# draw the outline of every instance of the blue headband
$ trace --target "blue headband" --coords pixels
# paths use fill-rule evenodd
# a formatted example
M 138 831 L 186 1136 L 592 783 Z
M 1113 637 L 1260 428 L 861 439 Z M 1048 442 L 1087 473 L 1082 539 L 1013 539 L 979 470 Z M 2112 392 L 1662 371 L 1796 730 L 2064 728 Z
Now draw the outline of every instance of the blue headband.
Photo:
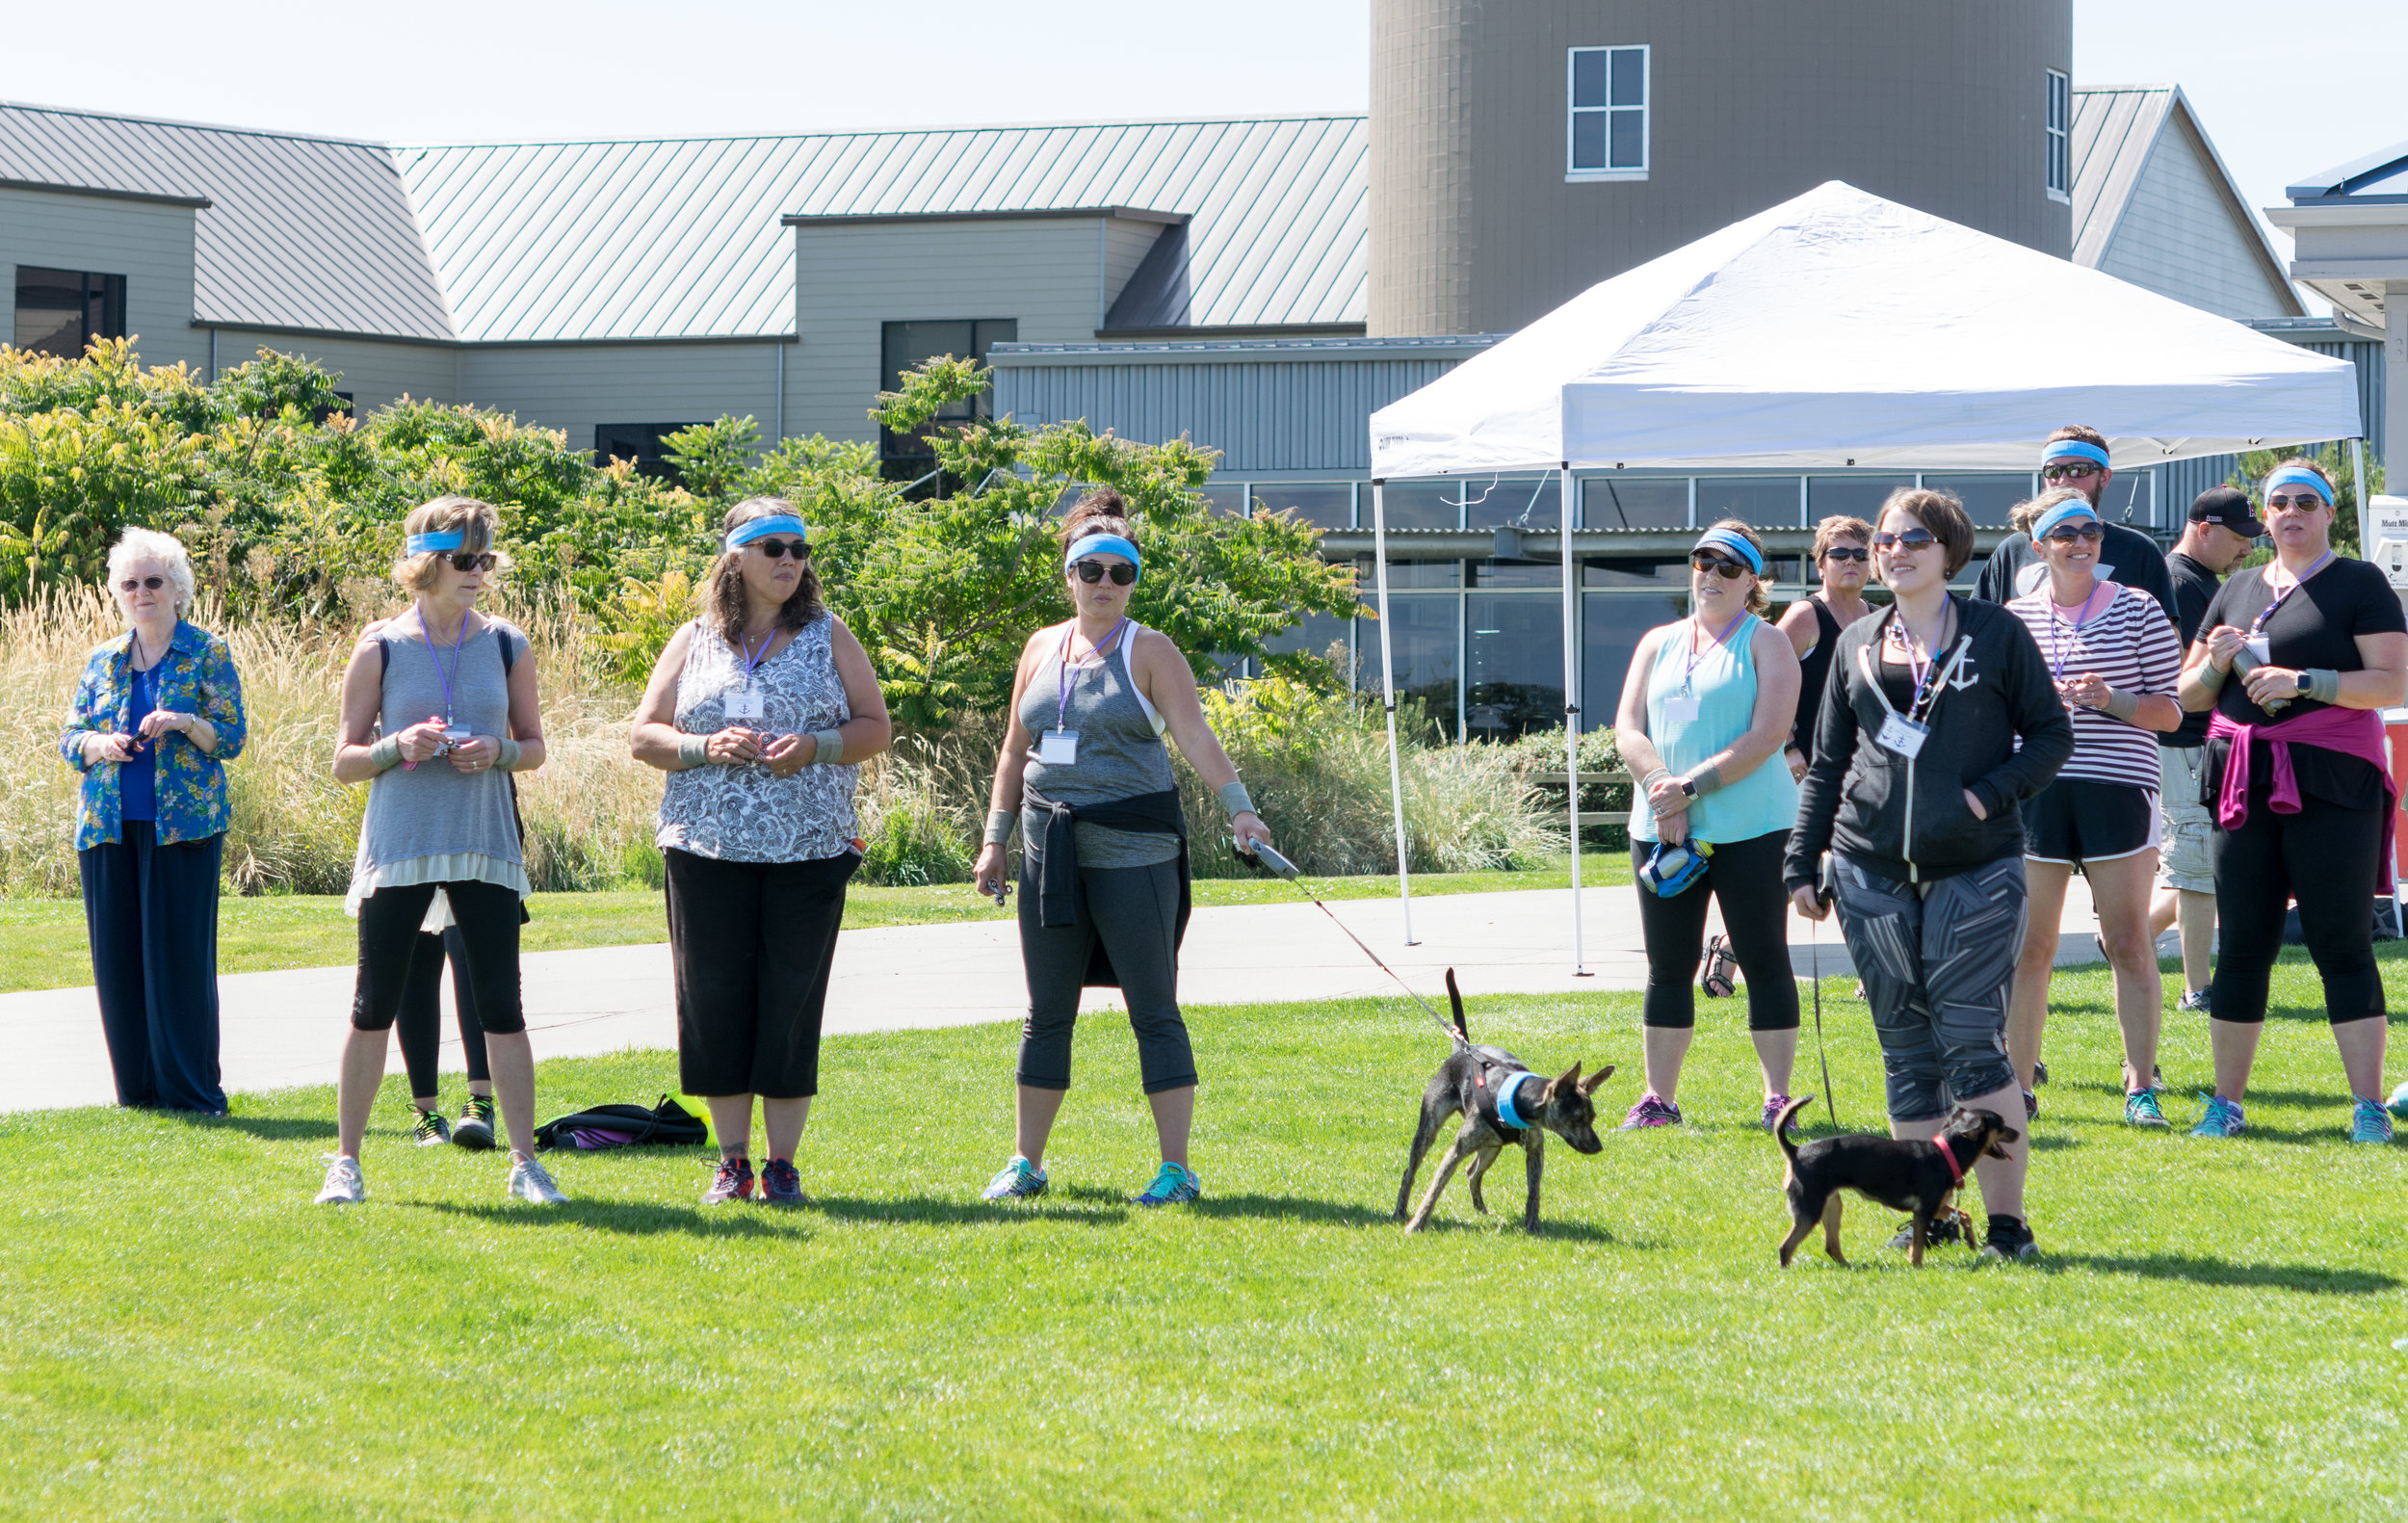
M 406 536 L 405 554 L 409 556 L 458 550 L 463 546 L 465 538 L 464 530 L 455 529 L 447 531 L 413 534 Z
M 1497 1085 L 1497 1100 L 1500 1121 L 1506 1127 L 1517 1130 L 1525 1129 L 1534 1124 L 1534 1117 L 1525 1117 L 1516 1106 L 1517 1092 L 1526 1081 L 1540 1079 L 1539 1074 L 1527 1070 L 1520 1070 L 1503 1077 Z
M 1127 539 L 1113 535 L 1096 535 L 1081 538 L 1071 546 L 1064 559 L 1065 571 L 1079 561 L 1097 554 L 1112 554 L 1126 559 L 1141 573 L 1141 561 L 1137 547 Z
M 2263 493 L 2270 494 L 2280 486 L 2305 486 L 2311 489 L 2328 506 L 2333 506 L 2332 490 L 2320 477 L 2305 468 L 2293 466 L 2276 470 L 2265 479 L 2262 488 Z
M 723 547 L 731 551 L 773 534 L 791 534 L 801 538 L 807 545 L 809 536 L 807 527 L 799 517 L 789 513 L 767 515 L 746 521 L 727 533 Z
M 2052 461 L 2066 459 L 2078 459 L 2091 461 L 2104 468 L 2111 468 L 2111 462 L 2106 450 L 2078 439 L 2057 439 L 2044 444 L 2041 464 L 2045 466 Z
M 1759 578 L 1766 572 L 1762 555 L 1743 538 L 1728 530 L 1711 529 L 1701 536 L 1691 553 L 1710 547 L 1727 550 L 1735 554 Z
M 2077 517 L 2100 518 L 2096 510 L 2084 500 L 2077 498 L 2060 503 L 2044 513 L 2033 525 L 2030 536 L 2035 542 L 2043 538 L 2058 524 Z

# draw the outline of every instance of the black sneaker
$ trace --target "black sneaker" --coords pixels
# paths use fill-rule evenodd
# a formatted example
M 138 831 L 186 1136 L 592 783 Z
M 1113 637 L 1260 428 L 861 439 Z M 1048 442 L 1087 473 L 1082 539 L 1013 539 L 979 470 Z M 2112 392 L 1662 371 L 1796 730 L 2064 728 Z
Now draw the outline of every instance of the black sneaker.
M 2035 1117 L 2039 1108 L 2035 1092 L 2030 1090 L 2024 1090 L 2022 1093 L 2028 1121 Z
M 2045 1062 L 2035 1061 L 2033 1067 L 2033 1089 L 2046 1085 L 2049 1081 L 2049 1072 Z
M 1966 1242 L 1959 1220 L 1952 1216 L 1945 1218 L 1935 1218 L 1927 1228 L 1925 1242 L 1927 1248 Z M 1887 1244 L 1890 1248 L 1904 1251 L 1911 1250 L 1913 1243 L 1913 1225 L 1911 1218 Z
M 1991 1213 L 1988 1220 L 1987 1240 L 1980 1251 L 1981 1258 L 2007 1261 L 2020 1261 L 2037 1258 L 2038 1251 L 2033 1235 L 2023 1218 Z
M 455 1145 L 473 1150 L 490 1150 L 495 1144 L 494 1125 L 495 1108 L 491 1096 L 472 1094 L 464 1104 L 459 1119 L 451 1131 L 451 1141 Z
M 416 1144 L 422 1146 L 439 1145 L 451 1141 L 450 1127 L 445 1117 L 433 1111 L 418 1110 L 413 1127 L 413 1137 Z

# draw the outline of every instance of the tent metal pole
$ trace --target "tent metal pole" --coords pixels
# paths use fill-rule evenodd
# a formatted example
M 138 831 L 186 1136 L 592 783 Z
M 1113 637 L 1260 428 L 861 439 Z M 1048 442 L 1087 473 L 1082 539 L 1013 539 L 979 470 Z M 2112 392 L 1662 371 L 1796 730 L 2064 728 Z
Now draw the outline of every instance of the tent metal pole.
M 1564 659 L 1564 724 L 1571 888 L 1573 977 L 1585 977 L 1582 906 L 1581 791 L 1578 755 L 1581 710 L 1577 684 L 1576 562 L 1572 538 L 1576 513 L 1575 485 L 1569 462 L 1559 462 L 1562 623 Z
M 1384 511 L 1384 480 L 1372 481 L 1374 512 L 1375 570 L 1383 692 L 1391 777 L 1392 806 L 1405 946 L 1419 945 L 1412 931 L 1407 843 L 1401 797 L 1401 782 L 1395 691 Z
M 2364 439 L 2361 435 L 2350 440 L 2353 479 L 2353 492 L 2356 502 L 2357 525 L 2362 558 L 2371 558 L 2369 488 L 2367 483 Z

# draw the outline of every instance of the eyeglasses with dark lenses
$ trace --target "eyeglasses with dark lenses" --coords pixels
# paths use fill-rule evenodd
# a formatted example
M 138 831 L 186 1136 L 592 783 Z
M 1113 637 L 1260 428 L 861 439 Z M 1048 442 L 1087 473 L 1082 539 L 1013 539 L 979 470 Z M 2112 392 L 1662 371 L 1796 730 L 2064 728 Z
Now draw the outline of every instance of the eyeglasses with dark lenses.
M 2091 461 L 2079 461 L 2067 463 L 2047 465 L 2043 467 L 2041 474 L 2044 480 L 2052 483 L 2081 478 L 2097 474 L 2105 468 Z
M 1077 563 L 1073 568 L 1082 582 L 1090 585 L 1099 584 L 1108 573 L 1113 585 L 1123 587 L 1133 584 L 1138 578 L 1138 568 L 1124 562 L 1108 565 L 1099 560 L 1087 560 Z
M 2104 536 L 2104 528 L 2096 519 L 2078 524 L 2070 523 L 2058 525 L 2043 538 L 2059 545 L 2101 540 Z
M 1900 532 L 1877 532 L 1872 538 L 1874 547 L 1880 549 L 1903 548 L 1917 550 L 1928 547 L 1938 542 L 1936 537 L 1927 530 L 1919 527 Z
M 471 553 L 462 552 L 453 554 L 449 558 L 454 568 L 461 573 L 489 571 L 496 565 L 498 558 L 493 552 Z
M 752 542 L 752 547 L 758 549 L 769 559 L 777 560 L 791 553 L 799 563 L 806 555 L 809 547 L 805 541 L 766 538 Z
M 128 578 L 118 583 L 119 591 L 130 593 L 142 588 L 156 591 L 166 586 L 166 580 L 163 576 L 153 575 L 142 579 Z
M 2296 508 L 2303 511 L 2312 511 L 2326 506 L 2324 499 L 2313 493 L 2303 493 L 2296 495 L 2269 495 L 2264 501 L 2269 512 L 2279 512 L 2290 508 Z
M 1732 580 L 1750 574 L 1746 566 L 1720 556 L 1705 553 L 1695 553 L 1689 559 L 1693 570 L 1704 572 L 1717 572 L 1723 579 Z
M 1822 558 L 1827 561 L 1838 562 L 1867 562 L 1870 557 L 1870 551 L 1862 547 L 1830 546 L 1824 550 Z

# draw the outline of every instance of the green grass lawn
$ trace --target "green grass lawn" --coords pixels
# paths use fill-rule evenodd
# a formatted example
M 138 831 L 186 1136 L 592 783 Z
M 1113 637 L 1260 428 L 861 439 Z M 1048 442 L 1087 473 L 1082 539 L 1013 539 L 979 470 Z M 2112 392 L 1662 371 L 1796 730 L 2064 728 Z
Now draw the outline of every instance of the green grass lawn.
M 344 913 L 342 896 L 224 897 L 221 912 L 221 972 L 236 973 L 351 964 L 355 958 L 355 923 Z M 0 899 L 0 992 L 78 986 L 92 983 L 89 945 L 79 900 Z M 666 941 L 663 900 L 656 890 L 535 895 L 521 948 L 531 952 Z M 1003 912 L 965 884 L 911 888 L 854 886 L 849 890 L 844 929 L 1004 918 Z M 1543 870 L 1417 876 L 1411 884 L 1416 895 L 1568 887 L 1569 865 Z M 1292 902 L 1299 889 L 1274 880 L 1197 880 L 1195 903 L 1205 906 Z M 1394 876 L 1310 880 L 1311 889 L 1332 899 L 1385 897 L 1398 892 Z M 1588 884 L 1628 884 L 1632 879 L 1627 855 L 1586 853 L 1582 872 Z
M 2105 973 L 2060 974 L 2030 1198 L 2044 1258 L 2010 1267 L 1942 1249 L 1919 1272 L 1880 1247 L 1895 1219 L 1858 1204 L 1845 1224 L 1852 1270 L 1811 1257 L 1777 1270 L 1779 1159 L 1761 1131 L 1741 1011 L 1707 1004 L 1675 1132 L 1609 1136 L 1602 1157 L 1550 1149 L 1545 1237 L 1473 1218 L 1459 1181 L 1429 1234 L 1406 1240 L 1387 1218 L 1418 1092 L 1443 1050 L 1400 1002 L 1197 1010 L 1201 1204 L 1150 1215 L 1123 1203 L 1150 1171 L 1151 1139 L 1125 1025 L 1090 1020 L 1040 1203 L 988 1207 L 976 1192 L 1008 1150 L 1010 1026 L 835 1038 L 801 1160 L 810 1209 L 698 1208 L 710 1163 L 701 1150 L 567 1157 L 556 1169 L 574 1204 L 555 1211 L 504 1204 L 497 1156 L 406 1147 L 396 1079 L 365 1149 L 369 1203 L 347 1211 L 309 1205 L 333 1130 L 327 1090 L 243 1096 L 219 1124 L 87 1109 L 0 1119 L 0 1516 L 57 1518 L 1460 1517 L 2399 1517 L 2408 1508 L 2400 1391 L 2408 1376 L 2408 1147 L 2349 1147 L 2331 1042 L 2296 954 L 2280 974 L 2246 1139 L 2216 1144 L 2122 1127 Z M 1542 1065 L 1617 1062 L 1599 1105 L 1616 1116 L 1637 1090 L 1635 996 L 1482 998 L 1473 990 L 1474 1032 Z M 667 1054 L 545 1064 L 543 1114 L 674 1088 Z M 1874 1118 L 1880 1079 L 1863 1008 L 1825 988 L 1843 1116 L 1860 1128 Z M 2201 1020 L 2173 1018 L 2164 1062 L 2186 1127 L 2208 1066 Z M 2393 1004 L 2408 993 L 2408 961 L 2386 949 Z

